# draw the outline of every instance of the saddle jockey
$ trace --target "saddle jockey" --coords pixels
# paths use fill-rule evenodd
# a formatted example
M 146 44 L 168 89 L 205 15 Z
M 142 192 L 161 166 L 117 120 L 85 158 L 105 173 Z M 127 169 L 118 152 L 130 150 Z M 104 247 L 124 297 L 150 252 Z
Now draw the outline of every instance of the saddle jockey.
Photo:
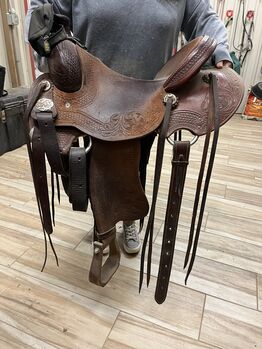
M 208 35 L 216 40 L 218 44 L 211 61 L 208 63 L 220 68 L 233 65 L 228 50 L 226 27 L 211 7 L 209 0 L 183 0 L 179 1 L 165 0 L 99 0 L 80 0 L 76 2 L 72 0 L 31 0 L 26 22 L 29 27 L 31 12 L 37 7 L 47 3 L 52 3 L 55 12 L 66 16 L 70 19 L 72 32 L 87 48 L 89 52 L 100 59 L 112 69 L 122 74 L 135 78 L 152 80 L 160 69 L 172 55 L 178 44 L 179 33 L 183 32 L 187 42 L 201 35 Z M 141 244 L 136 223 L 131 221 L 125 221 L 123 225 L 124 248 L 127 253 L 132 254 L 139 252 Z M 140 176 L 142 185 L 145 185 L 146 169 L 155 135 L 152 134 L 141 140 Z M 39 71 L 46 72 L 47 67 L 42 60 L 37 59 Z

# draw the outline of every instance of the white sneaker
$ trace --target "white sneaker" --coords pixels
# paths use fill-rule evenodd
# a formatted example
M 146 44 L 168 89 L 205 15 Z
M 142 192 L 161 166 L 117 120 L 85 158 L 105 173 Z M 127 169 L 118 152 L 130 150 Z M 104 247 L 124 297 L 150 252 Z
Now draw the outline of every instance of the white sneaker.
M 123 246 L 125 251 L 129 254 L 134 254 L 139 252 L 141 247 L 141 244 L 138 232 L 137 231 L 136 225 L 135 221 L 128 225 L 124 223 L 123 224 Z

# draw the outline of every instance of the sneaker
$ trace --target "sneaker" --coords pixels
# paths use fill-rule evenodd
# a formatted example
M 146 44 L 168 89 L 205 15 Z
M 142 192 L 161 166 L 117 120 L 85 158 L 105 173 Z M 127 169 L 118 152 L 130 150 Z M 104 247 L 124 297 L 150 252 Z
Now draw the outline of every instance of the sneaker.
M 134 254 L 139 252 L 141 245 L 140 239 L 137 230 L 135 221 L 128 225 L 124 223 L 123 224 L 123 246 L 125 251 L 129 254 Z

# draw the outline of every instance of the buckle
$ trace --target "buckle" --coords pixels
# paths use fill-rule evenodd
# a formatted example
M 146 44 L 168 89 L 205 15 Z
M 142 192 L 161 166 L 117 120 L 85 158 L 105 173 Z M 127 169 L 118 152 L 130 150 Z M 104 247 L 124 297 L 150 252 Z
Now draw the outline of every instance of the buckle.
M 198 141 L 199 137 L 200 136 L 195 135 L 190 141 L 190 146 L 192 146 Z M 171 134 L 167 139 L 168 143 L 172 145 L 172 147 L 175 143 L 176 142 L 169 137 L 173 136 Z

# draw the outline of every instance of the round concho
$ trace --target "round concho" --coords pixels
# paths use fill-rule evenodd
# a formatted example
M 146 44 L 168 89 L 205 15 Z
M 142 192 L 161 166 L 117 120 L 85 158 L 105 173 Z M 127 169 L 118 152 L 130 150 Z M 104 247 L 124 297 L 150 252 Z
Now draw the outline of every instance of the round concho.
M 43 111 L 50 111 L 54 105 L 53 101 L 50 99 L 46 98 L 43 98 L 39 99 L 35 106 L 37 110 L 45 112 Z

